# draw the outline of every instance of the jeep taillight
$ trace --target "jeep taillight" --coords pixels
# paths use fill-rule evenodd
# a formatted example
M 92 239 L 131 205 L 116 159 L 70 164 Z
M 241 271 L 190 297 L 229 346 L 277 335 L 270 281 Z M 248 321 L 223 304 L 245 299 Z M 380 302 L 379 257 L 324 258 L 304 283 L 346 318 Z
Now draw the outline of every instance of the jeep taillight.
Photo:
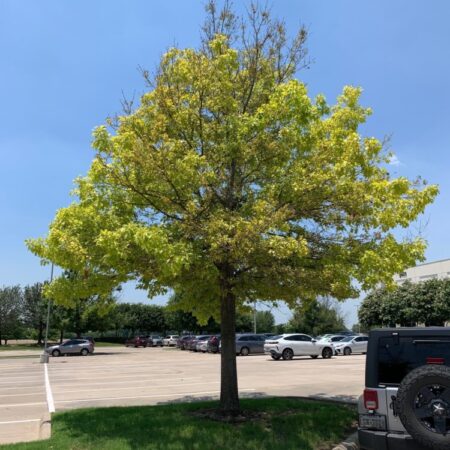
M 444 358 L 434 357 L 427 357 L 426 359 L 426 363 L 429 365 L 443 365 L 445 362 Z
M 366 389 L 364 391 L 364 405 L 367 410 L 371 410 L 372 411 L 377 410 L 379 405 L 378 400 L 378 393 L 376 390 Z

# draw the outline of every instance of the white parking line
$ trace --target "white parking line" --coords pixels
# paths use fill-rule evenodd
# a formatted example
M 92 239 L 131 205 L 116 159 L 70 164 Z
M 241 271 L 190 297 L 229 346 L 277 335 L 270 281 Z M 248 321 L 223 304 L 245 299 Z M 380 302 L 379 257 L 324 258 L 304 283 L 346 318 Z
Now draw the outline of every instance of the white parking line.
M 98 391 L 109 391 L 133 389 L 136 390 L 136 386 L 130 386 L 128 387 L 105 388 L 103 389 L 88 389 L 68 390 L 64 389 L 60 392 L 61 394 L 74 393 L 85 393 L 89 392 L 93 390 Z M 220 384 L 220 381 L 212 381 L 214 382 L 209 382 L 187 383 L 188 384 L 182 383 L 172 384 L 157 386 L 148 386 L 149 388 L 166 387 L 170 387 L 191 386 L 195 385 L 216 384 Z M 54 389 L 55 395 L 57 395 L 56 389 Z M 24 394 L 27 395 L 33 395 L 31 394 Z M 16 393 L 12 395 L 17 395 Z M 145 387 L 140 387 L 143 388 Z
M 182 397 L 198 395 L 202 394 L 219 394 L 221 391 L 202 391 L 200 392 L 185 393 L 175 394 L 161 394 L 146 396 L 137 396 L 117 397 L 113 397 L 93 398 L 89 399 L 69 400 L 57 400 L 55 404 L 66 403 L 75 403 L 86 402 L 101 401 L 133 399 L 153 398 L 170 397 Z M 240 392 L 250 392 L 256 391 L 256 389 L 241 389 Z
M 55 409 L 53 397 L 51 389 L 49 380 L 48 373 L 47 363 L 44 364 L 45 376 L 45 381 L 46 395 L 49 413 L 51 413 L 55 412 Z
M 0 422 L 0 425 L 5 425 L 21 423 L 39 422 L 42 420 L 40 419 L 30 419 L 26 420 L 10 421 L 6 421 Z
M 100 383 L 84 383 L 83 385 L 84 387 L 91 386 L 104 386 L 106 382 L 110 385 L 115 384 L 131 384 L 131 381 L 114 381 L 110 379 L 105 377 L 104 381 Z M 142 383 L 150 383 L 152 387 L 164 387 L 168 385 L 164 384 L 156 384 L 154 378 L 142 379 L 144 378 L 138 378 L 140 379 L 132 383 L 134 388 L 139 387 L 146 387 L 144 386 L 136 386 L 137 384 Z M 74 382 L 72 381 L 68 381 L 62 382 L 53 383 L 53 393 L 60 387 L 64 388 L 64 386 L 68 385 L 73 386 Z M 203 380 L 203 378 L 201 377 L 185 378 L 182 377 L 174 379 L 165 379 L 165 381 L 178 381 L 182 383 L 187 380 L 189 381 L 194 380 Z M 208 381 L 204 381 L 205 383 Z M 180 385 L 179 383 L 176 385 Z M 67 392 L 66 390 L 63 392 Z M 117 388 L 120 389 L 120 387 Z
M 44 402 L 34 402 L 32 403 L 25 403 L 7 404 L 1 404 L 0 407 L 3 408 L 17 407 L 32 406 L 46 405 L 48 403 Z

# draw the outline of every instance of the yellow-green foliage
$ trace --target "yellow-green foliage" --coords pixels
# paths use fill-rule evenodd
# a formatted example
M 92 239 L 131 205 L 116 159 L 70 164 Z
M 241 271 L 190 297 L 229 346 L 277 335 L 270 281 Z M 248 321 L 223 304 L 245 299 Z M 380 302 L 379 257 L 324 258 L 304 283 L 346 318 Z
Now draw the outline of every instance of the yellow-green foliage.
M 93 146 L 97 153 L 87 176 L 77 181 L 77 202 L 58 211 L 46 238 L 27 241 L 29 249 L 44 260 L 84 275 L 75 280 L 55 280 L 46 293 L 61 303 L 73 297 L 84 298 L 90 293 L 105 293 L 126 280 L 135 279 L 153 296 L 170 288 L 183 293 L 182 306 L 204 319 L 216 313 L 225 267 L 230 286 L 242 306 L 247 297 L 270 301 L 283 300 L 290 303 L 324 294 L 341 299 L 356 295 L 353 281 L 357 280 L 364 289 L 381 282 L 389 283 L 393 274 L 423 258 L 425 243 L 420 239 L 398 241 L 392 230 L 407 227 L 437 195 L 438 187 L 421 185 L 404 178 L 391 178 L 386 168 L 391 155 L 385 153 L 379 140 L 360 136 L 358 129 L 372 111 L 359 105 L 360 89 L 346 86 L 335 106 L 328 106 L 323 96 L 311 99 L 304 84 L 294 79 L 281 81 L 270 56 L 262 57 L 256 78 L 245 63 L 245 52 L 230 48 L 227 38 L 219 35 L 212 40 L 208 51 L 172 49 L 163 57 L 154 88 L 142 97 L 140 106 L 131 114 L 122 116 L 116 129 L 100 126 L 94 132 Z

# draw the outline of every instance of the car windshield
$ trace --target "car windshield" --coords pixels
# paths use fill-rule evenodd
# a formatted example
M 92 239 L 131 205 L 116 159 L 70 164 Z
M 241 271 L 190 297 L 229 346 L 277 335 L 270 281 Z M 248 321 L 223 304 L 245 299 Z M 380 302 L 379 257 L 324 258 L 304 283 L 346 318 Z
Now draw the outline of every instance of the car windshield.
M 346 337 L 339 342 L 349 342 L 354 339 L 354 336 L 349 336 L 347 337 Z

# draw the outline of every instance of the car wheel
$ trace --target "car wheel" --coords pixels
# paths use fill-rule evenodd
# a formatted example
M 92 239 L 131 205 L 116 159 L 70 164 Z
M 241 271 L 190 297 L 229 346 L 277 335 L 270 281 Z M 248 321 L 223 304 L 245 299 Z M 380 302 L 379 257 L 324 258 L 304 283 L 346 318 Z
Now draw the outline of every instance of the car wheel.
M 333 352 L 331 348 L 327 347 L 325 347 L 322 352 L 322 358 L 327 359 L 331 358 L 333 354 Z
M 292 360 L 294 353 L 292 349 L 287 348 L 282 352 L 282 356 L 283 360 Z
M 311 355 L 309 356 L 313 359 L 317 359 L 318 357 L 318 355 Z
M 248 347 L 242 347 L 240 353 L 243 356 L 248 356 L 250 352 Z
M 281 356 L 280 355 L 272 354 L 271 353 L 271 357 L 272 359 L 277 361 L 280 360 Z
M 347 356 L 351 355 L 352 351 L 351 348 L 347 347 L 345 348 L 344 349 L 343 353 L 346 357 Z
M 430 365 L 420 367 L 412 371 L 404 378 L 399 387 L 395 405 L 400 419 L 404 427 L 412 437 L 426 448 L 437 450 L 446 450 L 450 448 L 450 368 L 446 366 Z
M 57 349 L 56 349 L 52 351 L 52 356 L 55 357 L 59 357 L 61 354 L 61 352 Z
M 83 356 L 87 356 L 89 354 L 89 350 L 85 348 L 83 348 L 82 350 L 81 348 L 80 354 Z

